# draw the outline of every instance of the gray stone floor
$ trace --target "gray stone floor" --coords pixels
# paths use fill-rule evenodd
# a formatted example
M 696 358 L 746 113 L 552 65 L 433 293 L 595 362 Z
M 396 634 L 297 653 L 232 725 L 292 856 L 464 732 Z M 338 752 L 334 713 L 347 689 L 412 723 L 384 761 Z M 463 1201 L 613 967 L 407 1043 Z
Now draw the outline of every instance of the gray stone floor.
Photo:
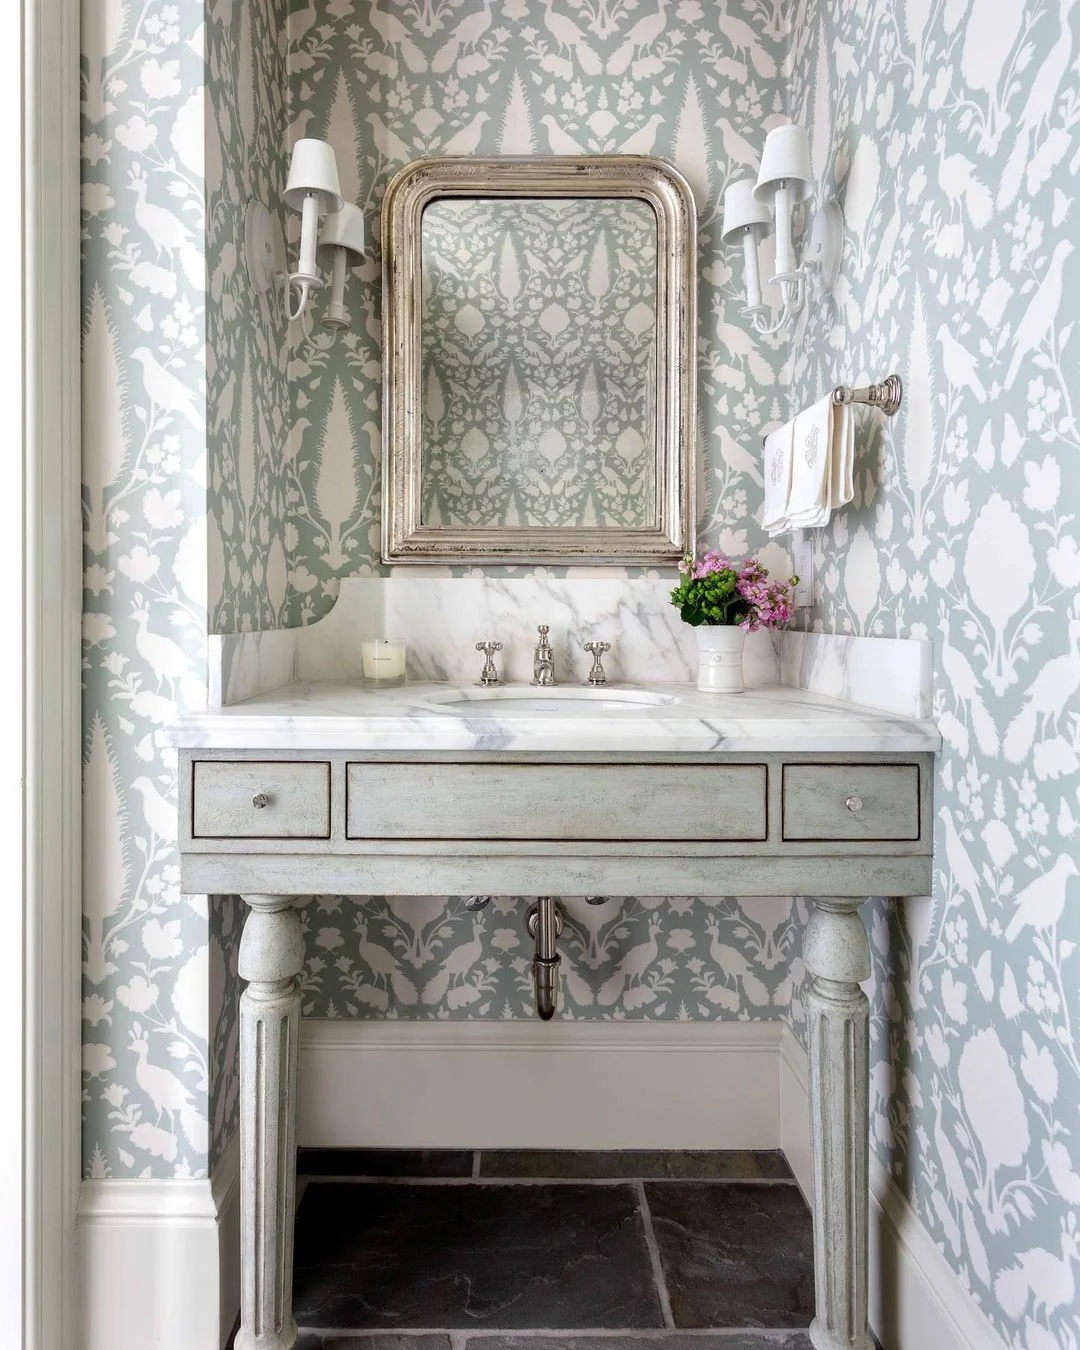
M 299 1156 L 294 1305 L 301 1332 L 298 1350 L 669 1350 L 808 1350 L 813 1288 L 811 1217 L 780 1153 L 495 1151 L 302 1150 Z

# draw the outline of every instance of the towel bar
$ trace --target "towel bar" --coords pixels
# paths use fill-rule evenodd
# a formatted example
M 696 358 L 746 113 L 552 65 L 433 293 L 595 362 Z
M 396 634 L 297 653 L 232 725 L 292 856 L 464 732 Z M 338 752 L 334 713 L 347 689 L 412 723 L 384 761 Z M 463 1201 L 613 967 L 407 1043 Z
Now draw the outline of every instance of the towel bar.
M 879 408 L 886 415 L 891 417 L 897 413 L 901 405 L 903 397 L 903 386 L 901 377 L 894 373 L 880 383 L 861 388 L 839 385 L 833 391 L 831 398 L 835 405 L 860 404 L 872 405 Z M 763 438 L 763 445 L 767 437 L 767 433 Z

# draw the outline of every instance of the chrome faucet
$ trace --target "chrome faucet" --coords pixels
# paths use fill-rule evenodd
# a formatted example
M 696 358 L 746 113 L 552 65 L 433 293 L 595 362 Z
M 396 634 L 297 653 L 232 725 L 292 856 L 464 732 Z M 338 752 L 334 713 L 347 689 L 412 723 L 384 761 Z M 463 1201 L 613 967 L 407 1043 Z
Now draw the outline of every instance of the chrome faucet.
M 549 625 L 538 625 L 539 640 L 534 651 L 534 677 L 531 684 L 541 686 L 554 686 L 556 682 L 554 668 L 553 652 L 548 637 Z
M 606 642 L 596 641 L 583 643 L 584 650 L 592 655 L 593 663 L 588 676 L 588 684 L 595 687 L 605 684 L 607 680 L 607 675 L 603 667 L 602 660 L 603 654 L 610 650 L 611 644 Z

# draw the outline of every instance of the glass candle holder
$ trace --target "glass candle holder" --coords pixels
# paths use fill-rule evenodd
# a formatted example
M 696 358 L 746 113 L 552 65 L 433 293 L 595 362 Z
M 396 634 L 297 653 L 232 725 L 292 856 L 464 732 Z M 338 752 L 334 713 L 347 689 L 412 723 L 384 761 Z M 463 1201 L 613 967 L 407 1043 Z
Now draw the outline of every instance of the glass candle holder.
M 407 646 L 404 641 L 387 638 L 380 638 L 361 641 L 361 659 L 365 686 L 383 688 L 403 684 L 405 680 Z

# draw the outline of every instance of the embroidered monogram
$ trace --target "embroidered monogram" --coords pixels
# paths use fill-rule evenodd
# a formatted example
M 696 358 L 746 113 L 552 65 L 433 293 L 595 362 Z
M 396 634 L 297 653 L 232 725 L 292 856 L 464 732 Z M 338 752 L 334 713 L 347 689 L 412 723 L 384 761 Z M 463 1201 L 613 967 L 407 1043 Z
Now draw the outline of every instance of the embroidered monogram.
M 805 457 L 808 467 L 813 468 L 817 462 L 820 437 L 820 428 L 816 423 L 807 435 L 804 443 L 805 449 Z

